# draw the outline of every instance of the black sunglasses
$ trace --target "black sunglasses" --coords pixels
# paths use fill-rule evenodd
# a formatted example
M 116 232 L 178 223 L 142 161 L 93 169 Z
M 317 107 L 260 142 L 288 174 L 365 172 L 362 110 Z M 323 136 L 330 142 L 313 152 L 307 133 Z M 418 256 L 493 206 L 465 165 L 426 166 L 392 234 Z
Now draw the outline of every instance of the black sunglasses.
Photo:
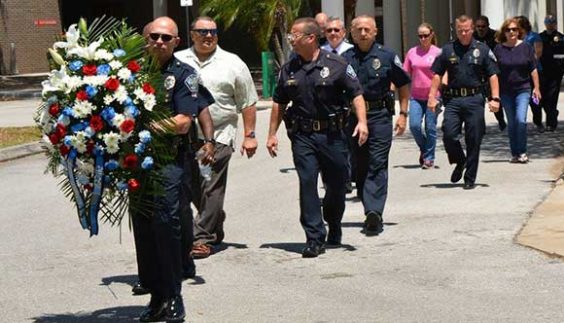
M 176 37 L 168 34 L 153 33 L 150 33 L 149 35 L 150 39 L 154 41 L 158 41 L 160 37 L 160 40 L 161 38 L 163 42 L 168 42 L 172 40 L 172 39 Z
M 327 33 L 331 33 L 333 32 L 338 33 L 342 30 L 338 28 L 327 28 L 326 31 Z
M 209 32 L 211 34 L 211 36 L 215 36 L 218 34 L 218 30 L 216 29 L 194 29 L 191 31 L 199 33 L 200 36 L 204 37 L 208 35 Z
M 420 34 L 417 36 L 421 39 L 425 39 L 431 36 L 431 34 Z

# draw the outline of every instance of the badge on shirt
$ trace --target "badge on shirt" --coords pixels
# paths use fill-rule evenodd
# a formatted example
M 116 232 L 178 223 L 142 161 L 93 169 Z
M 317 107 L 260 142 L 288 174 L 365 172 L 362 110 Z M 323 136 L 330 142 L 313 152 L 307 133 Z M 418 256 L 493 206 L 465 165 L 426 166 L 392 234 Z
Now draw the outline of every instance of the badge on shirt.
M 476 48 L 476 49 L 473 50 L 473 56 L 476 58 L 480 57 L 480 50 Z
M 330 75 L 330 71 L 328 67 L 323 67 L 321 71 L 320 70 L 320 74 L 321 78 L 326 78 Z
M 196 96 L 197 92 L 198 94 L 198 90 L 199 84 L 198 75 L 194 74 L 192 74 L 185 79 L 184 83 L 192 94 L 192 96 Z
M 398 66 L 399 68 L 403 69 L 403 65 L 400 58 L 398 58 L 400 57 L 396 55 L 394 59 L 394 64 Z
M 346 71 L 346 75 L 350 77 L 352 79 L 356 79 L 357 77 L 357 76 L 354 69 L 351 65 L 348 65 Z
M 170 90 L 170 89 L 174 88 L 175 84 L 176 81 L 174 76 L 172 75 L 170 75 L 166 77 L 164 81 L 164 86 L 166 90 Z
M 553 41 L 557 43 L 558 41 L 559 43 L 560 39 L 558 35 L 556 36 L 554 36 Z
M 374 70 L 378 70 L 381 66 L 381 63 L 379 59 L 377 58 L 375 58 L 372 63 L 372 67 Z

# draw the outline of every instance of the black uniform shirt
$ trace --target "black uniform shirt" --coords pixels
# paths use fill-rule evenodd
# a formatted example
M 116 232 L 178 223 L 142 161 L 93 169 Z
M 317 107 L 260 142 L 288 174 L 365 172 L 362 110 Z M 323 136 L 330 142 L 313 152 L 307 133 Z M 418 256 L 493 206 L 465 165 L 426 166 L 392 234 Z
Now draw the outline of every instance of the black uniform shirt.
M 540 58 L 541 65 L 544 67 L 543 72 L 547 74 L 556 74 L 564 72 L 564 34 L 556 31 L 549 35 L 546 30 L 540 33 L 543 44 L 542 54 Z
M 409 75 L 403 69 L 402 63 L 399 57 L 392 51 L 375 42 L 368 52 L 363 52 L 356 46 L 346 51 L 343 56 L 353 67 L 357 74 L 364 91 L 364 98 L 368 101 L 373 101 L 383 99 L 390 90 L 390 82 L 399 88 L 411 82 Z
M 477 41 L 473 39 L 468 46 L 464 46 L 457 40 L 450 42 L 443 46 L 441 54 L 437 57 L 432 65 L 431 69 L 434 73 L 442 76 L 448 70 L 448 79 L 449 88 L 476 88 L 481 86 L 486 79 L 495 74 L 499 74 L 499 70 L 497 65 L 495 56 L 486 44 Z
M 299 55 L 295 55 L 292 59 L 283 66 L 280 72 L 276 89 L 273 95 L 273 101 L 280 104 L 287 104 L 292 101 L 292 113 L 302 117 L 317 119 L 327 119 L 331 115 L 342 110 L 352 98 L 362 94 L 362 89 L 354 71 L 343 58 L 335 54 L 320 50 L 317 60 L 310 62 L 304 62 Z
M 480 37 L 476 31 L 473 32 L 473 38 L 480 42 L 484 43 L 492 50 L 494 49 L 497 44 L 495 37 L 496 31 L 488 27 L 488 31 L 486 33 L 484 37 Z
M 165 102 L 169 104 L 173 114 L 180 114 L 189 115 L 193 117 L 197 116 L 201 110 L 215 102 L 212 95 L 203 85 L 199 83 L 199 78 L 195 69 L 187 64 L 180 62 L 177 58 L 172 58 L 164 67 L 162 70 L 165 90 L 167 90 Z

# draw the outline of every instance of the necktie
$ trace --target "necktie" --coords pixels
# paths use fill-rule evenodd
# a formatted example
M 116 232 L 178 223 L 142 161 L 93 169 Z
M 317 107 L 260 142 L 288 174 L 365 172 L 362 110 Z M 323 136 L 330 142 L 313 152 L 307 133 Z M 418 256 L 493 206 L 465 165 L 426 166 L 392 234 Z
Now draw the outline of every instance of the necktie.
M 338 53 L 336 49 L 334 49 L 331 51 L 335 54 L 339 54 Z

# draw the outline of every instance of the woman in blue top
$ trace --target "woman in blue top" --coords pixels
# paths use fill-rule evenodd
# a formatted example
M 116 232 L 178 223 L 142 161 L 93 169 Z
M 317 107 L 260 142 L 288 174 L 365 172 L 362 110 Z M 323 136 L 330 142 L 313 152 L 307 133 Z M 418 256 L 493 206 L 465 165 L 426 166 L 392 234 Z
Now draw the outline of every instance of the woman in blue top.
M 507 115 L 509 140 L 512 156 L 510 163 L 525 163 L 529 161 L 527 154 L 527 113 L 529 101 L 531 97 L 531 84 L 533 85 L 532 96 L 535 101 L 540 100 L 539 79 L 536 64 L 537 64 L 533 48 L 521 40 L 525 31 L 520 27 L 517 18 L 511 18 L 504 21 L 496 38 L 499 44 L 493 49 L 501 72 L 499 76 L 500 94 L 502 105 Z

